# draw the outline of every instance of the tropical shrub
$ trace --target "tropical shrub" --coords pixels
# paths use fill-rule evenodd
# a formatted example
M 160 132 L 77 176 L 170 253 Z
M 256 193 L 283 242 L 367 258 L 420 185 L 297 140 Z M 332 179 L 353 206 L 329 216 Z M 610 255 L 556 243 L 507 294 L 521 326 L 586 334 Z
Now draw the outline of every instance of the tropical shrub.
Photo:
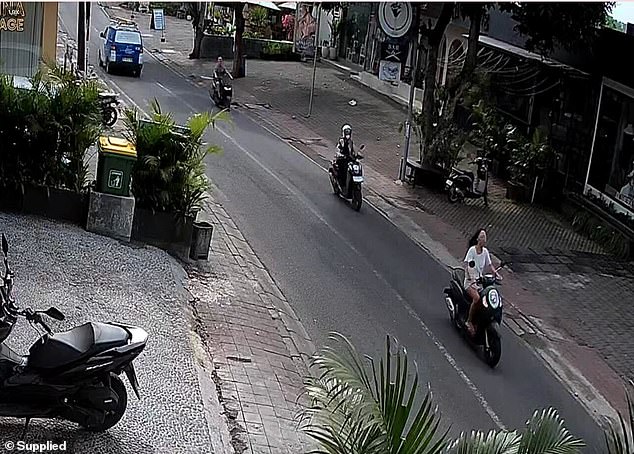
M 201 209 L 211 184 L 205 174 L 206 168 L 204 161 L 208 154 L 220 151 L 220 147 L 215 145 L 207 146 L 204 141 L 204 135 L 210 127 L 215 127 L 216 123 L 228 119 L 225 111 L 214 114 L 205 112 L 194 115 L 187 122 L 186 127 L 178 127 L 171 114 L 162 112 L 159 104 L 155 99 L 152 104 L 152 112 L 149 121 L 141 119 L 136 109 L 130 109 L 125 112 L 126 136 L 136 146 L 138 158 L 132 174 L 132 191 L 139 207 L 155 211 L 195 216 Z
M 578 454 L 585 446 L 584 442 L 570 433 L 556 410 L 552 408 L 536 411 L 528 421 L 523 431 L 491 431 L 487 433 L 476 431 L 465 433 L 455 440 L 450 440 L 447 433 L 439 430 L 440 418 L 428 388 L 421 400 L 416 363 L 412 362 L 414 371 L 410 372 L 410 364 L 406 350 L 388 335 L 385 353 L 378 365 L 368 356 L 363 359 L 349 340 L 341 334 L 331 333 L 329 339 L 337 344 L 325 347 L 313 356 L 311 364 L 314 374 L 306 379 L 305 393 L 310 403 L 300 414 L 301 427 L 306 434 L 317 442 L 320 448 L 315 452 L 323 454 Z M 629 418 L 627 422 L 621 415 L 618 427 L 612 427 L 606 433 L 606 454 L 634 454 L 634 443 L 631 436 L 634 426 L 634 406 L 628 393 Z
M 0 75 L 0 172 L 0 183 L 3 187 L 17 189 L 27 184 L 53 187 L 81 192 L 87 185 L 87 169 L 85 156 L 89 147 L 95 143 L 102 130 L 102 120 L 98 96 L 101 86 L 93 81 L 77 81 L 72 76 L 63 74 L 58 68 L 53 66 L 31 78 L 32 89 L 15 88 L 11 76 Z

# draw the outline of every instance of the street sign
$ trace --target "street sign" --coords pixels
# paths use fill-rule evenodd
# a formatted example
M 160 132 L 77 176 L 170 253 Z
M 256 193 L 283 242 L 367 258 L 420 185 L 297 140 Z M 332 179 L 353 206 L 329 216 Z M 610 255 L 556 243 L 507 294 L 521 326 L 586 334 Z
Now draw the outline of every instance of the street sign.
M 413 21 L 413 11 L 412 4 L 407 2 L 380 2 L 378 9 L 378 17 L 380 25 L 384 33 L 390 37 L 395 38 L 399 38 L 407 34 L 409 31 Z
M 163 9 L 153 9 L 153 18 L 152 16 L 153 29 L 158 30 L 164 30 L 165 28 L 164 12 Z
M 386 60 L 401 63 L 405 63 L 407 59 L 409 50 L 409 41 L 386 41 L 381 44 L 381 49 L 380 60 Z
M 120 190 L 122 188 L 123 178 L 123 172 L 121 171 L 112 169 L 109 173 L 108 180 L 108 188 Z

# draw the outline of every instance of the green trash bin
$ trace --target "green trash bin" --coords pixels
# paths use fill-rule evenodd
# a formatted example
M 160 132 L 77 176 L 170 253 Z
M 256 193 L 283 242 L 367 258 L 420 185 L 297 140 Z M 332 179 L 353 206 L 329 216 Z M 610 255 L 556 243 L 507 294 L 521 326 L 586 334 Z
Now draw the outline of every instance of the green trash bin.
M 97 171 L 97 184 L 96 191 L 103 193 L 127 197 L 130 196 L 130 187 L 131 177 L 135 163 L 137 159 L 137 155 L 135 146 L 127 140 L 120 138 L 103 136 L 99 138 L 99 151 Z

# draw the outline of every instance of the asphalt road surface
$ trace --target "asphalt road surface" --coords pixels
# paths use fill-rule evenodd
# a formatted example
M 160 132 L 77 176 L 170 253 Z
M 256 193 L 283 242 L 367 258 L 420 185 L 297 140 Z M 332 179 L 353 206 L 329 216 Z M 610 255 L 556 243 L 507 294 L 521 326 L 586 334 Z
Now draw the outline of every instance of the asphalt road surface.
M 417 363 L 421 381 L 430 383 L 444 420 L 455 435 L 464 430 L 505 427 L 521 429 L 535 410 L 551 406 L 559 410 L 570 430 L 590 444 L 602 444 L 602 434 L 594 421 L 523 343 L 504 327 L 502 361 L 494 371 L 488 368 L 453 330 L 444 304 L 442 291 L 450 275 L 436 262 L 379 213 L 366 204 L 359 214 L 332 194 L 327 174 L 315 164 L 235 109 L 232 113 L 233 124 L 211 134 L 210 140 L 223 146 L 225 153 L 208 157 L 208 175 L 224 194 L 227 209 L 295 309 L 316 344 L 323 344 L 329 331 L 344 333 L 363 352 L 379 357 L 384 348 L 386 332 L 396 336 Z M 100 74 L 144 110 L 149 111 L 148 103 L 155 98 L 181 122 L 193 113 L 213 109 L 206 90 L 195 87 L 156 60 L 146 51 L 143 73 L 140 79 L 124 76 L 108 76 L 99 69 Z M 100 32 L 107 24 L 107 18 L 99 8 L 93 8 L 90 50 L 95 67 Z M 59 3 L 63 26 L 76 23 L 76 4 Z

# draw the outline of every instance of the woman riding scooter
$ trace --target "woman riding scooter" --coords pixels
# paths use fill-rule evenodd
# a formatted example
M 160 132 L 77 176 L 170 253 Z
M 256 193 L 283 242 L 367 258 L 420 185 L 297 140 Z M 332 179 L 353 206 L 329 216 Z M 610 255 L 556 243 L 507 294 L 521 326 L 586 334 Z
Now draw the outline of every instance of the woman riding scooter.
M 476 332 L 473 323 L 474 318 L 481 306 L 480 292 L 482 288 L 478 281 L 480 277 L 490 271 L 491 274 L 498 275 L 492 264 L 489 252 L 485 246 L 487 241 L 487 235 L 485 229 L 479 228 L 469 242 L 469 248 L 464 259 L 465 273 L 464 287 L 471 299 L 472 303 L 469 309 L 468 319 L 466 323 L 467 330 L 472 337 Z

